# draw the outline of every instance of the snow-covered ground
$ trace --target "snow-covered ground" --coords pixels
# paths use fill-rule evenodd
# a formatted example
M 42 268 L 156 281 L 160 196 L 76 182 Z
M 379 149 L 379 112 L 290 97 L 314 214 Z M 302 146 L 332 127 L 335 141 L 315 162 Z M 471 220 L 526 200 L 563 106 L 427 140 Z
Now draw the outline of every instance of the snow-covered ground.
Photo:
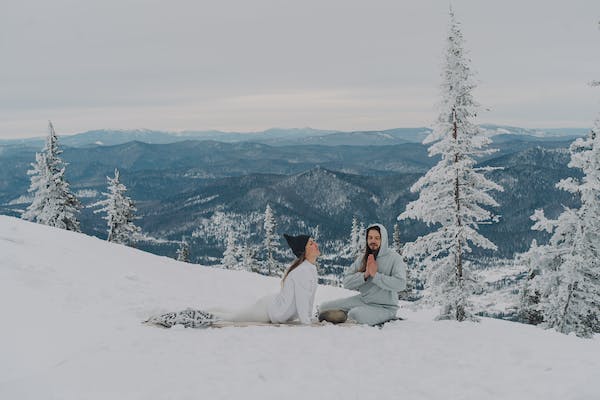
M 433 311 L 413 312 L 403 307 L 398 314 L 408 319 L 378 329 L 367 327 L 258 327 L 197 330 L 181 328 L 161 329 L 142 325 L 140 321 L 153 314 L 190 307 L 241 306 L 266 293 L 277 291 L 280 281 L 244 272 L 226 271 L 182 263 L 90 237 L 0 216 L 0 399 L 398 399 L 600 399 L 600 337 L 588 340 L 505 321 L 485 319 L 480 323 L 432 322 Z M 321 286 L 317 292 L 317 303 L 351 293 L 343 289 Z

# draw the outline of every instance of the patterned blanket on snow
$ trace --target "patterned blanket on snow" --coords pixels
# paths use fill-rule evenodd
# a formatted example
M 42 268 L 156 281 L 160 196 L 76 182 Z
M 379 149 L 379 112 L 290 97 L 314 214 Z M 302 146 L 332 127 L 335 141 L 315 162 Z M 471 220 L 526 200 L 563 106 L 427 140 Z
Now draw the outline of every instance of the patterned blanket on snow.
M 177 324 L 182 325 L 187 328 L 207 328 L 219 320 L 211 313 L 205 311 L 188 308 L 182 311 L 166 313 L 158 316 L 151 317 L 145 321 L 142 322 L 147 325 L 152 325 L 166 328 L 170 328 Z

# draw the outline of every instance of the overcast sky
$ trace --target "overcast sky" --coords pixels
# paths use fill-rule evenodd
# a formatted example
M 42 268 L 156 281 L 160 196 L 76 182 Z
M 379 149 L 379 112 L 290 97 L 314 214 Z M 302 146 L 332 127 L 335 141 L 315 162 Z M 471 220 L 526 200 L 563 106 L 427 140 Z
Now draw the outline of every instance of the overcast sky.
M 1 0 L 0 17 L 0 139 L 44 135 L 49 118 L 60 135 L 105 128 L 125 129 L 258 131 L 272 127 L 307 127 L 346 130 L 375 130 L 402 127 L 430 126 L 435 117 L 450 2 L 437 0 L 298 0 L 294 1 L 276 0 L 104 0 L 100 1 L 64 0 Z M 456 0 L 452 1 L 479 84 L 474 97 L 484 106 L 477 122 L 536 128 L 589 127 L 600 110 L 600 89 L 587 86 L 591 80 L 600 80 L 600 0 L 506 0 L 502 1 Z

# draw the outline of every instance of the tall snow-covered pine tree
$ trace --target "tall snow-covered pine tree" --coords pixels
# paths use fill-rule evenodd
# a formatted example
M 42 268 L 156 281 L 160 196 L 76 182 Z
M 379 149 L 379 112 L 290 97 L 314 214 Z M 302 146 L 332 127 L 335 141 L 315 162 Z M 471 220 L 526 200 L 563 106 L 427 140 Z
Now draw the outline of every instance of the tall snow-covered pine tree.
M 51 122 L 49 120 L 48 133 L 45 146 L 41 153 L 36 153 L 36 162 L 32 164 L 32 169 L 27 172 L 31 177 L 31 184 L 28 191 L 34 195 L 33 201 L 22 215 L 22 218 L 42 224 L 73 231 L 80 232 L 80 223 L 77 217 L 82 204 L 70 190 L 69 184 L 65 178 L 66 163 L 60 158 L 61 150 L 58 143 L 58 138 Z
M 473 280 L 465 262 L 465 254 L 472 252 L 471 245 L 486 249 L 495 250 L 497 246 L 478 232 L 479 223 L 488 223 L 494 219 L 494 215 L 482 207 L 499 205 L 490 195 L 490 191 L 502 191 L 502 187 L 485 177 L 484 172 L 490 168 L 477 168 L 475 158 L 493 152 L 485 148 L 491 141 L 473 121 L 477 114 L 478 106 L 472 95 L 475 84 L 469 60 L 463 48 L 463 36 L 452 10 L 443 72 L 442 95 L 439 115 L 432 131 L 422 143 L 429 144 L 429 156 L 440 156 L 441 160 L 411 187 L 411 192 L 419 192 L 419 198 L 408 204 L 406 209 L 398 218 L 405 219 L 409 218 L 423 221 L 429 226 L 434 226 L 438 230 L 418 238 L 415 242 L 407 244 L 405 255 L 424 264 L 430 295 L 429 300 L 442 305 L 439 319 L 454 319 L 460 321 L 472 318 L 468 300 Z

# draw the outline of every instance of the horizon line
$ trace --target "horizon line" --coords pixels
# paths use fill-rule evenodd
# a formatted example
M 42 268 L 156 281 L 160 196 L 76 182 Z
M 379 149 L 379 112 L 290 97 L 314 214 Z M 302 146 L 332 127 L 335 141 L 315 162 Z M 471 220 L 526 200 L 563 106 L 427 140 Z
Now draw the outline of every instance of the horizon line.
M 289 128 L 279 127 L 272 127 L 261 130 L 237 131 L 231 130 L 209 129 L 197 130 L 193 129 L 175 130 L 165 130 L 146 128 L 97 128 L 79 132 L 71 133 L 57 133 L 57 136 L 63 137 L 68 136 L 75 136 L 98 131 L 126 132 L 143 131 L 170 134 L 193 133 L 205 133 L 212 132 L 226 134 L 238 134 L 243 135 L 258 134 L 273 130 L 308 130 L 335 133 L 375 132 L 383 132 L 398 129 L 433 129 L 429 126 L 411 126 L 380 129 L 347 130 L 329 129 L 323 129 L 306 126 L 304 127 L 293 127 Z M 547 127 L 542 128 L 538 127 L 533 128 L 515 125 L 503 125 L 486 122 L 477 125 L 481 126 L 489 125 L 501 128 L 515 128 L 534 131 L 545 131 L 550 130 L 573 129 L 590 130 L 592 126 Z M 13 141 L 34 140 L 43 138 L 47 135 L 38 135 L 40 136 L 12 137 L 0 138 L 0 141 Z

